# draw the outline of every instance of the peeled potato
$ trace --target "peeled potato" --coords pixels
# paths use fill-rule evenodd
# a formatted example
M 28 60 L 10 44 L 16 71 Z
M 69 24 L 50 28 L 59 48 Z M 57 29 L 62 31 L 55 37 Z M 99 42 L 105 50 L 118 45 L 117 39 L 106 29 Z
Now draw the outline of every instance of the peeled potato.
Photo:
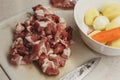
M 110 22 L 114 22 L 120 24 L 120 16 L 117 17 Z
M 108 30 L 113 29 L 119 27 L 120 27 L 120 24 L 114 22 L 110 22 L 112 23 L 107 24 L 105 30 Z
M 116 6 L 117 3 L 110 3 L 112 4 L 108 4 L 102 7 L 100 11 L 103 12 L 105 12 L 106 11 L 107 13 L 107 9 L 109 12 L 109 9 L 115 6 Z
M 101 9 L 101 13 L 105 16 L 109 18 L 111 20 L 118 16 L 120 16 L 120 4 L 116 3 L 111 4 L 107 5 Z
M 120 39 L 113 41 L 108 45 L 110 46 L 118 48 L 120 48 Z
M 86 11 L 84 19 L 86 24 L 89 26 L 92 26 L 93 24 L 93 20 L 94 22 L 95 17 L 99 16 L 99 11 L 96 9 L 90 9 Z

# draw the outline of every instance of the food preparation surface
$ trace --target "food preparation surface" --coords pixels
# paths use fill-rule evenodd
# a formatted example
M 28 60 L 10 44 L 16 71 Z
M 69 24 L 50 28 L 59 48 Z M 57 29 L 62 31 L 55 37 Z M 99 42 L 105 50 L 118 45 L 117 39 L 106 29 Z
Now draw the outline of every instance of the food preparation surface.
M 20 21 L 23 22 L 26 18 L 27 13 L 19 13 L 18 15 L 5 20 L 4 21 L 0 23 L 0 59 L 0 63 L 9 76 L 12 80 L 48 80 L 59 80 L 60 76 L 61 77 L 83 63 L 84 62 L 92 58 L 97 56 L 101 56 L 102 58 L 101 62 L 98 65 L 94 70 L 90 73 L 89 74 L 84 80 L 119 80 L 120 78 L 119 74 L 120 72 L 120 68 L 119 70 L 120 64 L 120 57 L 109 57 L 102 55 L 99 54 L 93 51 L 86 46 L 81 39 L 79 35 L 78 29 L 74 21 L 73 14 L 73 10 L 62 10 L 54 8 L 51 8 L 48 4 L 48 0 L 37 0 L 34 4 L 42 2 L 42 4 L 48 7 L 50 7 L 51 10 L 57 14 L 65 18 L 68 23 L 69 24 L 73 27 L 74 31 L 73 38 L 75 42 L 74 43 L 71 48 L 72 50 L 72 54 L 65 67 L 60 69 L 60 73 L 61 73 L 59 76 L 53 77 L 46 76 L 41 72 L 37 66 L 28 65 L 24 65 L 17 67 L 15 67 L 9 64 L 8 59 L 9 49 L 12 43 L 12 35 L 13 27 L 15 27 L 16 23 Z M 25 1 L 21 0 L 24 2 L 30 4 L 30 1 Z M 4 75 L 2 71 L 0 74 L 0 76 Z M 1 78 L 0 79 L 3 80 L 7 80 L 5 79 Z M 10 14 L 16 14 L 11 12 Z M 16 5 L 13 6 L 17 6 L 17 3 Z M 31 7 L 28 8 L 31 9 Z M 8 1 L 10 0 L 5 0 Z M 13 7 L 12 5 L 11 8 Z M 27 5 L 26 7 L 28 7 Z M 28 11 L 30 11 L 29 9 Z M 4 17 L 3 15 L 2 17 Z

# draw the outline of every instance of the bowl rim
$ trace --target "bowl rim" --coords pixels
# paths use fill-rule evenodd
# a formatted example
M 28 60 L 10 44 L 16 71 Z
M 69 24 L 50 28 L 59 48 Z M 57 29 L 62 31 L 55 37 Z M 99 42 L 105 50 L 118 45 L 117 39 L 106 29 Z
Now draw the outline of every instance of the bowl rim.
M 93 42 L 99 45 L 109 49 L 120 50 L 120 48 L 113 47 L 111 46 L 105 45 L 93 39 L 86 34 L 82 31 L 78 22 L 77 15 L 76 17 L 77 12 L 76 8 L 77 8 L 79 3 L 82 3 L 79 1 L 81 0 L 77 1 L 75 6 L 74 9 L 74 19 L 79 29 L 85 36 L 86 37 L 88 38 Z M 89 27 L 89 26 L 85 24 L 85 25 Z

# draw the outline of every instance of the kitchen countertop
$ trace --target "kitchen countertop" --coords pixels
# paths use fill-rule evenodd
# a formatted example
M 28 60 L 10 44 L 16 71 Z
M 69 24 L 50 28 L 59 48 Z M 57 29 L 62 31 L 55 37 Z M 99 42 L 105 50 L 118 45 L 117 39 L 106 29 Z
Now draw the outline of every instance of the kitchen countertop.
M 83 80 L 120 80 L 120 56 L 115 57 L 105 56 L 100 54 L 93 51 L 93 54 L 91 55 L 95 54 L 93 55 L 102 57 L 101 61 L 100 62 L 96 68 L 89 74 L 88 73 L 88 77 L 87 75 Z M 0 0 L 0 11 L 1 9 L 0 16 L 0 21 L 2 21 L 11 17 L 18 14 L 27 9 L 30 8 L 35 5 L 39 3 L 42 3 L 40 4 L 50 7 L 48 6 L 49 4 L 49 0 Z M 6 80 L 8 79 L 4 76 L 7 74 L 3 74 L 5 73 L 1 70 L 3 69 L 0 69 L 0 80 Z M 71 16 L 73 16 L 72 14 Z M 1 77 L 2 75 L 2 79 Z M 76 30 L 77 32 L 77 29 Z

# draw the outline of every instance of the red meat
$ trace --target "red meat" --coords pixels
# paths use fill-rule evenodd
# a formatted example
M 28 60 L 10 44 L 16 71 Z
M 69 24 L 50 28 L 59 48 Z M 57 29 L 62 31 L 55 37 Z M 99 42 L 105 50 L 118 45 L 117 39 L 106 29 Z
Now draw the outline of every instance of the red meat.
M 50 0 L 50 3 L 55 7 L 66 9 L 69 9 L 74 8 L 75 4 L 76 4 L 76 0 Z
M 72 39 L 72 28 L 67 24 L 65 20 L 57 15 L 52 13 L 41 5 L 38 5 L 34 7 L 33 8 L 34 13 L 31 18 L 23 23 L 19 23 L 16 27 L 16 31 L 14 35 L 13 44 L 10 53 L 10 57 L 11 63 L 16 65 L 21 64 L 28 64 L 32 62 L 36 62 L 38 63 L 40 68 L 43 72 L 44 73 L 50 76 L 55 76 L 59 74 L 59 67 L 61 67 L 65 66 L 66 61 L 69 57 L 71 52 L 70 49 L 70 43 Z M 51 3 L 55 6 L 59 4 L 59 7 L 64 8 L 72 8 L 74 4 L 74 0 L 73 2 L 69 2 L 68 0 L 51 0 Z M 64 5 L 62 7 L 62 1 Z

